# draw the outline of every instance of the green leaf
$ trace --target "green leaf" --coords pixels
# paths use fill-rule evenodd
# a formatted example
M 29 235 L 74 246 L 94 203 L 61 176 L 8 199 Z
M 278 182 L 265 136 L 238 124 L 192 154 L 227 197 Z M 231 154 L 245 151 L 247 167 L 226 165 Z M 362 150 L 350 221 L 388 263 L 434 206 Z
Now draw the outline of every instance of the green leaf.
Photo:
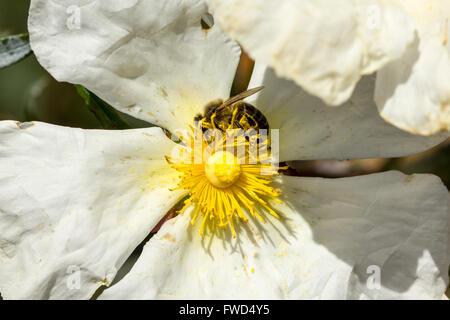
M 18 62 L 22 60 L 32 53 L 31 48 L 29 42 L 29 38 L 28 34 L 19 34 L 21 35 L 16 35 L 4 37 L 0 38 L 0 69 L 9 66 Z
M 113 107 L 112 107 L 104 101 L 84 87 L 80 85 L 75 85 L 78 93 L 81 96 L 89 110 L 93 113 L 104 129 L 129 129 L 132 127 L 124 120 L 123 120 Z

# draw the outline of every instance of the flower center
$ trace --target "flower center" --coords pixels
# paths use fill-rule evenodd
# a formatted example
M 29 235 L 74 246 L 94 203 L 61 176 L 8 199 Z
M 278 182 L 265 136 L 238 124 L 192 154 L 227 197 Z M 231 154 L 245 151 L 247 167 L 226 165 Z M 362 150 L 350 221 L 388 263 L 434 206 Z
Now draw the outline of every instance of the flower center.
M 240 164 L 239 165 L 238 160 L 232 153 L 228 152 L 219 151 L 210 156 L 206 162 L 204 167 L 206 176 L 213 185 L 218 188 L 226 188 L 232 186 L 239 178 L 242 172 Z
M 203 238 L 206 232 L 212 234 L 219 228 L 229 227 L 234 238 L 238 235 L 234 224 L 238 221 L 247 222 L 249 218 L 255 218 L 264 223 L 264 216 L 269 215 L 279 218 L 278 214 L 272 208 L 273 202 L 282 203 L 279 199 L 280 190 L 271 186 L 272 180 L 278 173 L 278 166 L 267 162 L 271 155 L 270 143 L 269 139 L 264 139 L 257 133 L 257 155 L 253 154 L 254 149 L 250 148 L 250 141 L 255 141 L 244 137 L 230 140 L 228 135 L 217 136 L 213 135 L 213 139 L 207 139 L 203 136 L 198 139 L 198 133 L 203 134 L 202 125 L 206 123 L 217 130 L 216 124 L 222 123 L 220 128 L 239 129 L 249 116 L 246 108 L 251 109 L 248 105 L 245 109 L 235 109 L 228 117 L 214 113 L 209 121 L 206 117 L 197 119 L 197 128 L 191 127 L 192 132 L 180 138 L 187 147 L 187 151 L 190 161 L 185 161 L 166 156 L 168 163 L 180 173 L 180 180 L 177 187 L 171 190 L 183 189 L 189 191 L 189 196 L 184 202 L 184 206 L 176 212 L 181 215 L 188 207 L 193 206 L 191 222 L 193 227 L 200 219 L 198 232 Z M 257 130 L 260 123 L 267 125 L 267 121 L 258 116 L 259 122 L 254 120 Z M 202 152 L 207 149 L 216 150 L 211 155 L 207 156 Z M 244 147 L 244 152 L 238 152 L 239 147 Z M 239 115 L 240 117 L 239 125 L 235 125 Z M 198 146 L 201 153 L 195 152 Z M 234 152 L 229 152 L 231 146 Z M 233 155 L 235 150 L 237 155 Z

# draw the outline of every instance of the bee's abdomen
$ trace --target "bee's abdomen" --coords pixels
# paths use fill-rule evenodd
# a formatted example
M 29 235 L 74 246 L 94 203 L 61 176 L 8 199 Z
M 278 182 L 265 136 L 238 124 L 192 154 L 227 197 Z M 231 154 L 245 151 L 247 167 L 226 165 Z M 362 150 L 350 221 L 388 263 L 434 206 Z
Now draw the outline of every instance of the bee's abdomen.
M 256 121 L 255 126 L 258 129 L 269 129 L 269 125 L 267 120 L 263 113 L 249 103 L 243 102 L 241 107 L 242 113 L 242 114 L 246 114 L 249 115 Z

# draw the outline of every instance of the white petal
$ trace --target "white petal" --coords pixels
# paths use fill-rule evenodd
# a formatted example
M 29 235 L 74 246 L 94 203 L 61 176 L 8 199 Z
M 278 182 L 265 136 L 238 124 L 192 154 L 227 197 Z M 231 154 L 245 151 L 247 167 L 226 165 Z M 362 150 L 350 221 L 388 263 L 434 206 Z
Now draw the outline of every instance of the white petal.
M 350 96 L 361 75 L 372 73 L 391 61 L 401 56 L 409 43 L 413 41 L 414 24 L 407 14 L 398 6 L 383 0 L 361 0 L 357 1 L 347 0 L 306 0 L 300 1 L 282 0 L 278 1 L 266 0 L 214 0 L 216 21 L 232 38 L 240 42 L 253 58 L 272 67 L 278 75 L 293 80 L 308 92 L 319 97 L 329 104 L 338 105 L 346 101 Z
M 208 299 L 336 299 L 425 298 L 440 299 L 445 291 L 447 281 L 449 218 L 448 192 L 437 177 L 429 175 L 406 176 L 398 172 L 389 172 L 367 176 L 338 179 L 280 177 L 286 205 L 277 205 L 283 220 L 270 219 L 264 225 L 251 223 L 243 225 L 237 239 L 201 239 L 196 230 L 189 227 L 189 216 L 185 214 L 167 222 L 156 236 L 147 243 L 140 258 L 130 273 L 116 285 L 105 291 L 101 298 L 110 299 L 153 299 L 157 298 Z M 373 270 L 380 271 L 380 288 L 374 280 L 377 276 Z
M 380 118 L 373 100 L 373 93 L 375 85 L 375 76 L 365 76 L 358 84 L 350 100 L 341 106 L 330 109 L 319 99 L 300 89 L 294 82 L 278 78 L 272 70 L 263 65 L 256 64 L 250 87 L 264 86 L 263 91 L 247 99 L 265 115 L 271 128 L 280 130 L 279 135 L 280 159 L 284 161 L 291 160 L 343 159 L 397 157 L 424 151 L 448 138 L 449 133 L 443 133 L 430 137 L 423 137 L 414 135 L 396 128 Z
M 450 43 L 449 39 L 450 33 L 450 6 L 447 0 L 420 1 L 416 0 L 399 1 L 416 21 L 417 33 L 416 41 L 412 44 L 401 58 L 389 64 L 378 73 L 375 99 L 382 117 L 400 128 L 417 134 L 430 135 L 442 130 L 450 130 Z
M 123 131 L 105 131 L 72 129 L 40 123 L 19 123 L 4 120 L 0 126 L 0 291 L 3 297 L 9 299 L 81 299 L 90 298 L 99 286 L 111 283 L 117 271 L 126 259 L 182 194 L 168 190 L 176 184 L 177 175 L 166 163 L 164 155 L 169 154 L 174 145 L 159 128 Z M 76 290 L 78 279 L 81 286 Z M 80 270 L 79 277 L 75 270 Z
M 181 0 L 168 2 L 155 0 L 138 1 L 122 0 L 98 0 L 94 1 L 74 0 L 51 1 L 43 0 L 31 0 L 29 30 L 32 47 L 40 62 L 57 80 L 83 84 L 117 109 L 171 130 L 186 128 L 193 120 L 195 114 L 203 112 L 204 105 L 212 100 L 228 97 L 240 54 L 240 49 L 233 41 L 229 40 L 215 27 L 206 31 L 201 28 L 201 16 L 208 12 L 208 6 L 201 0 Z

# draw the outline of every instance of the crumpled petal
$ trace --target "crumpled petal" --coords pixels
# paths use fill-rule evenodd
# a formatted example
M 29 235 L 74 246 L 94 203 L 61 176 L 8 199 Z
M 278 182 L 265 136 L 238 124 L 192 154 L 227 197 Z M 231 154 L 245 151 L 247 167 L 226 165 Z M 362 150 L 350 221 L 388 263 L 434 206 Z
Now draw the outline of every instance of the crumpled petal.
M 231 239 L 228 232 L 224 239 L 218 237 L 201 239 L 195 228 L 189 226 L 189 214 L 184 214 L 167 222 L 158 233 L 147 243 L 141 256 L 129 274 L 114 286 L 104 292 L 100 298 L 107 299 L 159 299 L 170 298 L 195 299 L 441 299 L 447 284 L 449 219 L 448 191 L 437 177 L 430 175 L 407 176 L 393 171 L 374 175 L 337 179 L 292 177 L 280 176 L 284 205 L 275 205 L 283 220 L 268 217 L 265 225 L 251 221 L 247 224 L 237 224 L 240 228 L 237 239 Z
M 414 39 L 414 23 L 401 7 L 385 0 L 304 0 L 300 1 L 284 0 L 210 0 L 214 5 L 214 13 L 218 24 L 230 37 L 239 41 L 252 57 L 272 67 L 279 76 L 293 80 L 308 92 L 323 99 L 327 104 L 338 105 L 346 101 L 351 95 L 356 84 L 362 75 L 372 73 L 403 54 L 406 48 Z
M 31 0 L 29 26 L 31 45 L 39 61 L 57 80 L 82 84 L 119 110 L 173 131 L 186 128 L 207 103 L 218 98 L 228 98 L 231 86 L 239 59 L 240 50 L 237 44 L 230 40 L 215 27 L 203 31 L 200 18 L 209 11 L 203 0 L 160 1 L 156 0 L 61 0 L 57 1 L 39 0 Z
M 4 120 L 0 125 L 0 293 L 6 299 L 89 299 L 99 286 L 110 284 L 119 268 L 136 247 L 183 194 L 169 191 L 178 181 L 177 173 L 167 165 L 164 155 L 169 154 L 174 145 L 159 128 L 122 131 L 83 130 L 60 127 L 42 123 L 19 123 Z
M 430 135 L 442 130 L 450 130 L 450 5 L 448 0 L 423 1 L 419 0 L 402 0 L 397 2 L 403 6 L 415 20 L 417 32 L 415 42 L 409 46 L 407 50 L 401 58 L 392 62 L 378 72 L 375 99 L 380 112 L 381 116 L 398 127 L 413 133 L 425 135 Z
M 250 87 L 264 86 L 264 89 L 257 94 L 248 98 L 247 101 L 259 109 L 267 118 L 271 129 L 279 129 L 279 148 L 281 161 L 300 160 L 336 159 L 340 160 L 362 158 L 382 158 L 403 156 L 424 151 L 449 138 L 450 133 L 442 133 L 429 137 L 422 137 L 405 132 L 387 123 L 378 114 L 373 98 L 373 94 L 375 86 L 375 75 L 365 76 L 358 84 L 350 100 L 338 107 L 330 109 L 319 99 L 307 93 L 297 86 L 293 81 L 281 79 L 275 75 L 274 71 L 262 64 L 256 63 L 253 75 L 250 83 Z

